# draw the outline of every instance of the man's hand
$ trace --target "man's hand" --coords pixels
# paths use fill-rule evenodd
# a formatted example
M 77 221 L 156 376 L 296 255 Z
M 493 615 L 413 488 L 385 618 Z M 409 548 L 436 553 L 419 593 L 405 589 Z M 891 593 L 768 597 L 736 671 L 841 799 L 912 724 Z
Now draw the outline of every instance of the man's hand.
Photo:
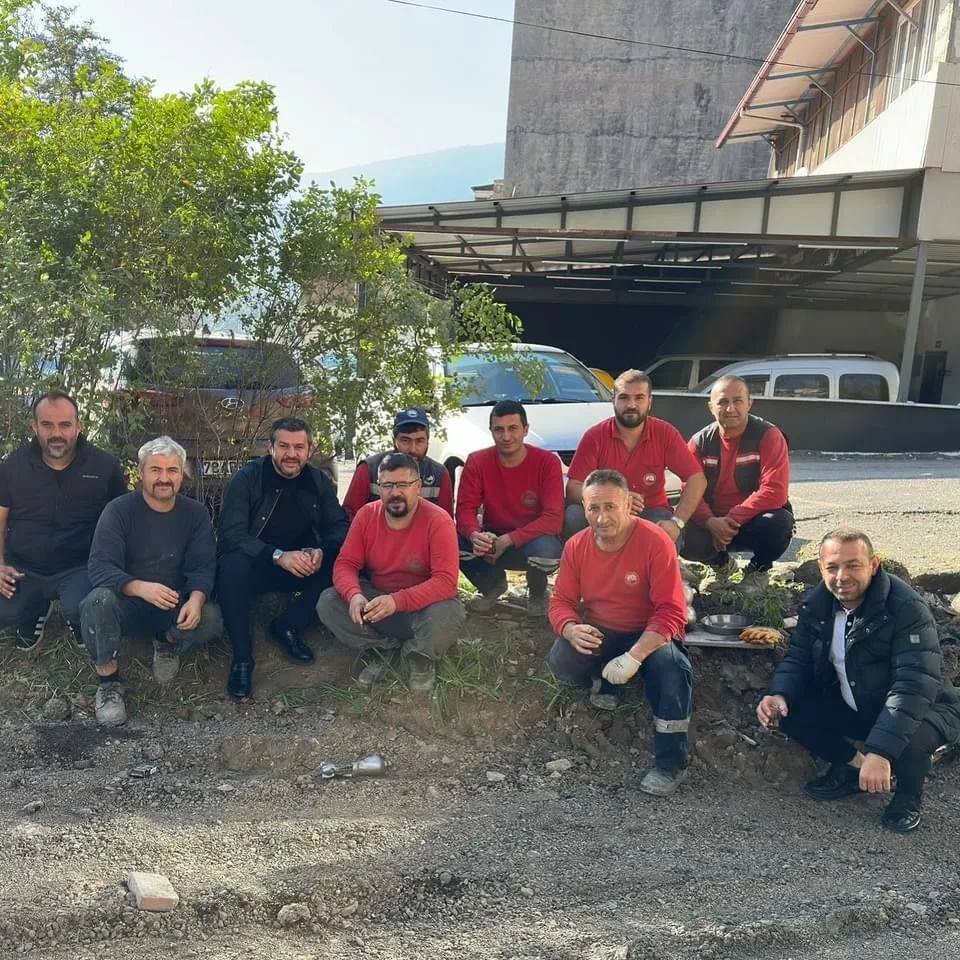
M 645 508 L 645 500 L 643 495 L 631 491 L 629 494 L 630 500 L 630 513 L 638 518 Z
M 484 557 L 493 552 L 496 539 L 496 535 L 486 532 L 480 531 L 476 531 L 470 535 L 470 541 L 473 546 L 473 552 L 476 557 Z
M 602 675 L 604 679 L 613 684 L 625 684 L 635 675 L 641 664 L 629 652 L 620 655 L 607 663 L 602 670 Z
M 492 554 L 494 561 L 498 560 L 507 549 L 513 545 L 513 541 L 508 533 L 495 537 Z
M 311 548 L 305 547 L 300 549 L 301 554 L 309 559 L 311 566 L 311 575 L 318 572 L 323 562 L 323 550 L 318 547 Z
M 135 589 L 133 595 L 162 610 L 173 610 L 180 604 L 180 597 L 177 591 L 161 583 L 145 581 L 134 581 Z
M 658 521 L 657 525 L 661 527 L 668 535 L 674 543 L 676 543 L 681 533 L 681 529 L 673 519 L 666 519 L 664 520 Z
M 589 656 L 596 652 L 603 643 L 603 633 L 593 625 L 581 623 L 577 624 L 571 623 L 564 626 L 562 635 L 570 644 L 577 653 Z
M 276 562 L 277 566 L 294 576 L 302 578 L 309 577 L 315 572 L 310 554 L 300 550 L 284 551 Z
M 349 602 L 349 614 L 351 619 L 355 624 L 362 625 L 364 622 L 364 612 L 367 602 L 366 597 L 361 593 L 356 593 Z
M 180 610 L 176 624 L 177 628 L 187 631 L 192 631 L 199 625 L 204 604 L 205 599 L 201 593 L 193 593 Z
M 767 695 L 761 699 L 757 707 L 756 712 L 759 722 L 767 729 L 773 729 L 777 724 L 780 718 L 788 716 L 788 708 L 784 697 L 780 695 Z
M 726 549 L 734 538 L 739 530 L 739 526 L 725 517 L 711 517 L 706 522 L 706 528 L 710 533 L 713 539 L 715 547 Z
M 23 573 L 12 566 L 4 564 L 0 564 L 0 595 L 8 599 L 11 599 L 16 590 L 17 582 L 24 577 Z
M 859 784 L 862 791 L 873 793 L 888 793 L 891 789 L 891 764 L 887 759 L 877 754 L 867 753 L 860 769 Z
M 374 623 L 379 622 L 393 615 L 397 609 L 395 600 L 391 594 L 385 594 L 376 597 L 365 604 L 363 615 L 365 623 Z

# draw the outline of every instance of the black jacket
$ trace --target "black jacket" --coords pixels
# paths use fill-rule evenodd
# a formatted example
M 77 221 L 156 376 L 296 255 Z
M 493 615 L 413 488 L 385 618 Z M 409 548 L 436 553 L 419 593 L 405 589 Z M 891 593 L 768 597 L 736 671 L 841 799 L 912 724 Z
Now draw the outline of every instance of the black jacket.
M 942 674 L 942 656 L 936 626 L 929 608 L 909 585 L 881 569 L 871 582 L 847 638 L 845 668 L 859 713 L 877 718 L 865 742 L 866 750 L 896 761 L 923 719 L 931 723 L 950 742 L 960 738 L 960 693 Z M 789 705 L 813 694 L 822 693 L 839 682 L 829 654 L 834 629 L 835 600 L 822 583 L 807 596 L 800 609 L 797 625 L 787 652 L 773 678 L 769 693 L 782 695 Z
M 269 556 L 275 547 L 259 539 L 280 497 L 271 481 L 274 474 L 271 458 L 266 456 L 249 463 L 239 470 L 225 488 L 218 526 L 218 551 L 220 555 L 238 551 L 253 559 Z M 327 474 L 309 463 L 304 469 L 305 481 L 299 489 L 299 495 L 318 545 L 329 555 L 338 553 L 345 539 L 349 524 L 348 517 L 337 499 L 335 488 Z
M 78 439 L 74 460 L 62 471 L 52 470 L 43 461 L 40 445 L 35 439 L 13 451 L 0 465 L 0 506 L 9 507 L 8 526 L 4 549 L 6 563 L 40 574 L 50 575 L 86 565 L 95 528 L 101 513 L 108 502 L 127 492 L 127 484 L 117 460 L 88 441 L 81 435 Z

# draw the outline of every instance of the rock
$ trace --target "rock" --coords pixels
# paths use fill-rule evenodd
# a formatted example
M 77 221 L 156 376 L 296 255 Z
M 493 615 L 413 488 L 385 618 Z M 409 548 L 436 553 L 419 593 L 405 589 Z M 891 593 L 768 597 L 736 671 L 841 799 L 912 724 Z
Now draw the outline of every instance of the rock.
M 960 613 L 960 593 L 958 593 L 950 600 L 950 608 L 955 612 Z
M 45 802 L 41 799 L 35 799 L 27 803 L 21 808 L 21 812 L 30 815 L 37 813 L 45 807 Z
M 272 702 L 270 708 L 273 713 L 278 716 L 282 715 L 285 711 L 286 707 L 282 700 L 277 699 Z
M 66 700 L 57 696 L 51 696 L 44 704 L 42 708 L 42 715 L 45 720 L 51 722 L 62 722 L 69 718 L 71 713 L 71 704 Z
M 342 908 L 339 912 L 340 917 L 346 918 L 355 915 L 359 909 L 359 901 L 355 899 Z
M 155 741 L 150 741 L 143 746 L 142 753 L 143 758 L 148 761 L 154 762 L 161 759 L 164 755 L 164 749 L 162 745 Z
M 783 623 L 783 628 L 786 630 L 793 630 L 797 627 L 798 619 L 795 615 L 790 617 L 784 618 Z
M 547 762 L 545 766 L 546 771 L 550 773 L 562 773 L 570 770 L 573 766 L 573 762 L 565 757 Z
M 906 904 L 905 909 L 919 916 L 924 916 L 927 912 L 927 906 L 917 902 L 911 902 Z
M 226 794 L 235 791 L 236 788 L 234 784 L 225 782 L 218 785 L 217 788 L 218 792 Z
M 308 905 L 303 902 L 296 902 L 284 906 L 278 911 L 277 920 L 282 927 L 290 927 L 303 922 L 307 922 L 311 920 L 311 912 Z
M 486 780 L 490 783 L 499 783 L 506 780 L 506 775 L 500 772 L 494 771 L 486 771 Z
M 179 896 L 166 876 L 160 874 L 143 872 L 133 872 L 127 878 L 127 887 L 134 895 L 138 909 L 150 912 L 170 912 L 179 904 Z
M 535 895 L 533 889 L 527 886 L 519 886 L 518 893 L 522 896 L 526 898 L 531 898 Z

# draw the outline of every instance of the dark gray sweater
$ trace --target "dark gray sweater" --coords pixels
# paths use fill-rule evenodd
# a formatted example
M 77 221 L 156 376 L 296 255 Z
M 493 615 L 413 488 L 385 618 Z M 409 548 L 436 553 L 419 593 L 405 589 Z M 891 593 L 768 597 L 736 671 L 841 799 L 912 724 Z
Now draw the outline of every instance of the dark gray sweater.
M 184 594 L 200 590 L 209 598 L 214 587 L 216 567 L 216 549 L 212 524 L 207 510 L 200 502 L 184 496 L 178 496 L 173 510 L 164 514 L 151 509 L 139 491 L 116 498 L 105 507 L 96 526 L 88 564 L 88 572 L 93 586 L 111 588 L 119 593 L 124 585 L 133 579 L 161 583 Z

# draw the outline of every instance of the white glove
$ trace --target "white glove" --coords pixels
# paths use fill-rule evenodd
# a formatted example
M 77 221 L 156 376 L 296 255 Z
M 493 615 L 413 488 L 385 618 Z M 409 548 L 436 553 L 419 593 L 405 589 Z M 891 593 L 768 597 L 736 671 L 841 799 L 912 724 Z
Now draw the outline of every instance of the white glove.
M 609 682 L 618 685 L 627 683 L 638 671 L 640 663 L 628 653 L 624 653 L 610 661 L 605 665 L 602 671 L 603 678 Z

